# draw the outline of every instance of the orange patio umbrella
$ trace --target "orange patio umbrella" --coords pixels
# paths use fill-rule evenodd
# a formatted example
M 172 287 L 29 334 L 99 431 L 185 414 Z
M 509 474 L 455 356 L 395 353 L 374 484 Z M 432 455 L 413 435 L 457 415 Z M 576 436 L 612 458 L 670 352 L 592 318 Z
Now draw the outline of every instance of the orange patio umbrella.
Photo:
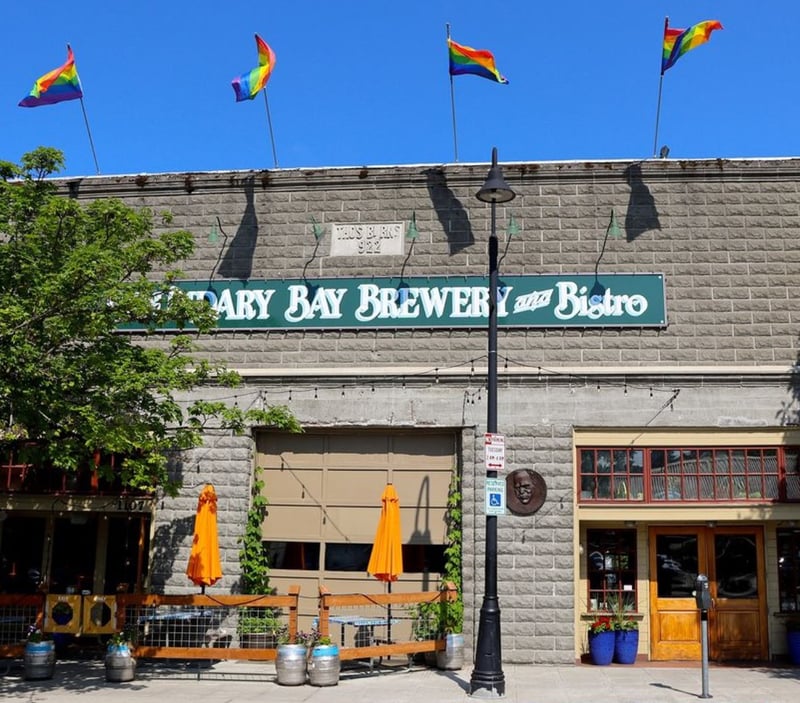
M 205 593 L 205 587 L 212 585 L 222 577 L 217 526 L 217 497 L 213 484 L 206 484 L 200 494 L 195 518 L 194 535 L 192 547 L 186 573 L 190 580 L 201 587 L 201 592 Z
M 391 593 L 391 585 L 403 571 L 402 554 L 402 537 L 399 500 L 393 484 L 388 483 L 381 496 L 382 507 L 367 571 L 378 580 L 385 582 L 389 593 Z M 391 604 L 387 609 L 387 637 L 391 641 Z

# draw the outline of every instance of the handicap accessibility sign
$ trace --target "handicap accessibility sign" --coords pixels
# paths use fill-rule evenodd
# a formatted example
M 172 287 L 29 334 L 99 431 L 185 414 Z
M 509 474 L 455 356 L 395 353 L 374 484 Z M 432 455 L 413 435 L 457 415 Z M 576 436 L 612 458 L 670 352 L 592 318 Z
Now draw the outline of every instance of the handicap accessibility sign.
M 486 481 L 485 515 L 506 515 L 506 484 L 505 479 L 491 478 L 487 478 Z

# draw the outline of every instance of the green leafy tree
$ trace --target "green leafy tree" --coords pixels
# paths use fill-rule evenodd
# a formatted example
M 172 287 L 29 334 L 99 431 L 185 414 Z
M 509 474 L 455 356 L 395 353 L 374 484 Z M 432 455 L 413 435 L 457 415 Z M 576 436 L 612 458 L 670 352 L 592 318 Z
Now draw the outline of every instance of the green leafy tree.
M 201 445 L 204 429 L 212 426 L 240 433 L 256 423 L 299 432 L 298 422 L 286 407 L 245 410 L 214 401 L 180 402 L 177 396 L 207 385 L 237 386 L 240 377 L 222 366 L 194 358 L 195 340 L 216 325 L 214 312 L 205 302 L 192 300 L 172 285 L 181 274 L 177 266 L 193 253 L 193 235 L 186 230 L 171 229 L 167 213 L 157 218 L 149 209 L 133 209 L 117 199 L 99 199 L 85 204 L 58 194 L 57 185 L 47 178 L 64 167 L 63 155 L 56 149 L 41 147 L 23 156 L 19 165 L 0 160 L 0 450 L 16 449 L 33 465 L 75 471 L 88 465 L 95 452 L 113 453 L 125 459 L 115 470 L 125 486 L 142 489 L 161 488 L 173 496 L 179 487 L 168 470 L 171 455 Z M 147 333 L 167 326 L 176 330 L 167 347 L 144 346 L 120 329 L 133 324 Z

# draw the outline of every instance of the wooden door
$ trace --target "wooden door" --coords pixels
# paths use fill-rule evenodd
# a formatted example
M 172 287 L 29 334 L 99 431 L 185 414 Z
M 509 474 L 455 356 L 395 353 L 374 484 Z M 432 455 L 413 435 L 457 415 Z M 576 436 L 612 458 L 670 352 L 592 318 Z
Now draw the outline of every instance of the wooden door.
M 709 561 L 709 578 L 714 607 L 709 612 L 709 658 L 716 661 L 735 660 L 753 660 L 766 661 L 768 657 L 768 643 L 765 598 L 766 592 L 763 551 L 763 534 L 761 530 L 750 527 L 719 527 L 714 530 L 708 541 L 713 554 Z
M 649 563 L 651 612 L 651 659 L 659 661 L 668 660 L 701 660 L 701 635 L 700 619 L 693 593 L 695 580 L 698 573 L 708 573 L 706 539 L 705 531 L 697 527 L 651 527 Z
M 766 660 L 768 656 L 768 641 L 766 627 L 763 533 L 760 527 L 733 527 L 678 526 L 650 528 L 651 659 L 656 660 L 701 660 L 701 635 L 700 612 L 696 606 L 694 595 L 696 575 L 701 572 L 708 576 L 713 606 L 709 613 L 709 658 L 716 661 L 729 660 Z

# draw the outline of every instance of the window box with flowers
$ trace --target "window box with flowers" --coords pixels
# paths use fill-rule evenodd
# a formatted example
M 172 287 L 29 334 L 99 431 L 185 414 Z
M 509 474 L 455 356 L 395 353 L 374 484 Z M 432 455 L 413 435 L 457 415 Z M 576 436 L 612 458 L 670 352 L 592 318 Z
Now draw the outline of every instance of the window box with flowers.
M 591 661 L 596 665 L 609 665 L 612 661 L 614 656 L 615 640 L 615 633 L 611 616 L 600 616 L 590 623 L 588 633 L 588 644 Z

